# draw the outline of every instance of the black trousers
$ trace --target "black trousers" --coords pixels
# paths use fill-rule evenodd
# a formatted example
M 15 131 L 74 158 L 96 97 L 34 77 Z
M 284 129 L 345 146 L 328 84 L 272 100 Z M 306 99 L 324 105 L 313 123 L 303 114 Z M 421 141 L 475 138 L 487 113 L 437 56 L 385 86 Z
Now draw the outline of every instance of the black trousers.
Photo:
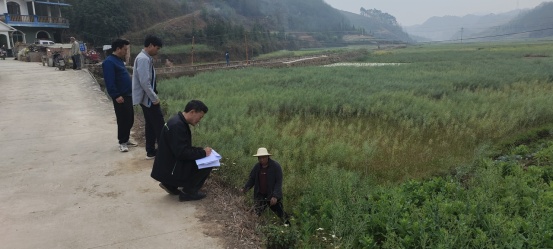
M 213 168 L 209 168 L 199 169 L 196 166 L 195 168 L 191 170 L 189 178 L 187 179 L 187 183 L 184 185 L 182 190 L 184 193 L 194 195 L 192 194 L 197 194 L 200 189 L 202 188 L 212 169 Z M 163 183 L 167 188 L 174 189 L 176 189 L 180 186 L 174 186 L 169 184 Z
M 145 127 L 146 149 L 147 153 L 154 153 L 156 150 L 155 145 L 159 138 L 165 122 L 164 121 L 163 113 L 162 113 L 160 105 L 154 105 L 152 104 L 149 108 L 141 104 L 141 107 L 143 111 L 145 122 Z
M 270 203 L 270 199 L 268 199 L 267 195 L 259 194 L 255 199 L 255 211 L 258 216 L 262 215 L 267 206 L 269 206 L 272 211 L 283 221 L 287 223 L 288 217 L 284 210 L 283 206 L 282 201 L 281 199 L 277 200 L 276 204 L 271 206 Z
M 81 68 L 81 60 L 80 62 L 81 56 L 79 55 L 74 55 L 72 56 L 73 64 L 73 69 Z
M 120 144 L 128 142 L 130 137 L 130 132 L 132 127 L 134 123 L 134 112 L 133 105 L 132 101 L 133 101 L 131 96 L 124 96 L 124 103 L 120 104 L 114 98 L 113 101 L 114 109 L 116 117 L 118 128 L 118 139 Z

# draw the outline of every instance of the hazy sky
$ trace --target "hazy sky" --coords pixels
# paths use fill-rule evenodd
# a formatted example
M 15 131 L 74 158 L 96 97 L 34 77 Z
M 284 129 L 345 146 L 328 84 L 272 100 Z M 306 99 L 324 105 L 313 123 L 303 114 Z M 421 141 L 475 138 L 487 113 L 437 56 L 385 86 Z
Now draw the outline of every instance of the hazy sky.
M 406 26 L 417 24 L 421 24 L 429 18 L 433 16 L 443 16 L 448 15 L 463 16 L 467 14 L 480 13 L 501 13 L 517 9 L 517 1 L 520 9 L 533 8 L 546 0 L 381 0 L 376 1 L 362 0 L 324 0 L 329 4 L 335 8 L 359 14 L 360 7 L 367 9 L 377 9 L 395 16 L 397 20 L 401 25 Z

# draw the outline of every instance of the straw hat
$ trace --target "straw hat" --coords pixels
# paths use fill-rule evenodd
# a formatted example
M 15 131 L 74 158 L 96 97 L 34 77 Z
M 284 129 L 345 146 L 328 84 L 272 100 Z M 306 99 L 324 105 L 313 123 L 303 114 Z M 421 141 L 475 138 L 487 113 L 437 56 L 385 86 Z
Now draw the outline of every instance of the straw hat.
M 262 148 L 259 148 L 256 155 L 253 155 L 253 157 L 268 156 L 272 156 L 272 154 L 269 154 L 266 148 L 260 147 Z

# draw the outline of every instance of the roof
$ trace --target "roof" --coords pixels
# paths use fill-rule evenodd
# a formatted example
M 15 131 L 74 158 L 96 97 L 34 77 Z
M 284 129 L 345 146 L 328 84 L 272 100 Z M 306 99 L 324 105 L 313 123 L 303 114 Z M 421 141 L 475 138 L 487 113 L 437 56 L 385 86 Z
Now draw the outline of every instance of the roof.
M 51 2 L 39 1 L 35 1 L 35 3 L 46 4 L 52 5 L 67 6 L 72 6 L 69 4 L 55 2 Z
M 16 31 L 18 30 L 8 25 L 3 22 L 0 21 L 0 32 L 9 32 Z

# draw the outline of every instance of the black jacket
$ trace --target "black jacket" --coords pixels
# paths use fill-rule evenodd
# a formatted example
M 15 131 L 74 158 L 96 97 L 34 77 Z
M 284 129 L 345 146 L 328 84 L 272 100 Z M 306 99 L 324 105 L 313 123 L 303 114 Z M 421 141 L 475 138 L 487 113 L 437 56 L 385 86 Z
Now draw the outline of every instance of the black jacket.
M 282 170 L 280 164 L 276 161 L 269 158 L 267 172 L 267 196 L 269 200 L 274 197 L 280 200 L 283 197 L 282 190 L 283 175 Z M 254 198 L 258 198 L 259 192 L 259 174 L 261 167 L 262 167 L 260 163 L 256 163 L 251 172 L 248 180 L 246 184 L 242 188 L 245 192 L 255 186 L 254 191 Z
M 192 169 L 198 167 L 195 160 L 206 157 L 206 151 L 202 148 L 196 147 L 192 147 L 191 134 L 189 125 L 180 111 L 178 114 L 170 118 L 164 126 L 162 130 L 158 144 L 158 148 L 153 167 L 151 177 L 163 183 L 179 187 L 184 187 Z

